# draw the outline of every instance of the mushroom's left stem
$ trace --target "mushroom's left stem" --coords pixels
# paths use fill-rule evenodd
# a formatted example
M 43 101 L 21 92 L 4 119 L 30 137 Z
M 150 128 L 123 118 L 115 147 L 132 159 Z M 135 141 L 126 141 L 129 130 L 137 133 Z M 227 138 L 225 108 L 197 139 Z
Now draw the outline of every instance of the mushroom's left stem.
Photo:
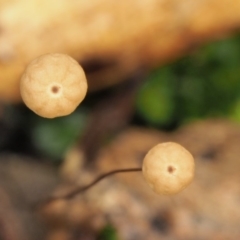
M 126 169 L 119 169 L 113 170 L 104 174 L 100 175 L 94 180 L 90 183 L 84 186 L 78 187 L 75 189 L 69 192 L 64 195 L 55 197 L 51 197 L 45 200 L 41 205 L 55 200 L 61 200 L 59 199 L 65 200 L 70 199 L 76 196 L 77 195 L 82 193 L 86 191 L 95 185 L 102 180 L 112 175 L 119 173 L 133 172 L 137 172 L 142 171 L 142 168 L 128 168 Z

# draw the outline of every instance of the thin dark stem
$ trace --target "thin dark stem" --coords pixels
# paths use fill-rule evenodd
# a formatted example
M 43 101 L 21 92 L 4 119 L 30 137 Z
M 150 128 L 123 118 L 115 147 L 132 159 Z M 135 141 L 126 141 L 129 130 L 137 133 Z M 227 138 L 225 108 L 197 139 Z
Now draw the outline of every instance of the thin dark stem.
M 46 200 L 45 203 L 55 200 L 60 199 L 70 199 L 76 196 L 77 195 L 82 193 L 86 191 L 105 178 L 118 173 L 129 172 L 135 172 L 142 171 L 142 168 L 130 168 L 126 169 L 120 169 L 111 171 L 107 173 L 101 175 L 91 182 L 91 183 L 81 187 L 78 187 L 70 192 L 62 196 L 54 197 L 52 197 Z
M 94 181 L 87 185 L 82 187 L 77 188 L 71 192 L 67 194 L 62 198 L 67 199 L 73 198 L 76 195 L 86 191 L 99 182 L 105 178 L 115 174 L 117 173 L 130 172 L 142 171 L 142 168 L 130 168 L 128 169 L 122 169 L 114 170 L 110 172 L 103 174 L 96 178 Z

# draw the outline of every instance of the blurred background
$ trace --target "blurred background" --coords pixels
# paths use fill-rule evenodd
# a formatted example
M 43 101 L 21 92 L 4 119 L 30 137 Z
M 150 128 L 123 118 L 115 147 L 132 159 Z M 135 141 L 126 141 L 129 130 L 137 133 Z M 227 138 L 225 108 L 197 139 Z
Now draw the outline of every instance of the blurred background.
M 90 240 L 94 239 L 109 240 L 150 240 L 239 239 L 240 203 L 239 169 L 240 117 L 240 1 L 214 0 L 204 1 L 142 0 L 116 2 L 112 0 L 79 1 L 53 0 L 0 0 L 0 240 L 46 239 L 51 240 Z M 90 90 L 82 104 L 69 116 L 53 119 L 45 119 L 33 113 L 22 102 L 19 91 L 19 81 L 26 66 L 32 59 L 49 52 L 65 53 L 74 57 L 85 70 Z M 101 174 L 115 169 L 141 167 L 144 156 L 152 146 L 164 141 L 174 141 L 183 145 L 194 155 L 196 162 L 196 176 L 192 184 L 180 194 L 168 197 L 155 195 L 144 181 L 141 173 L 123 173 L 109 177 L 84 193 L 67 200 L 61 199 L 41 205 L 48 196 L 61 196 L 79 186 L 84 186 Z

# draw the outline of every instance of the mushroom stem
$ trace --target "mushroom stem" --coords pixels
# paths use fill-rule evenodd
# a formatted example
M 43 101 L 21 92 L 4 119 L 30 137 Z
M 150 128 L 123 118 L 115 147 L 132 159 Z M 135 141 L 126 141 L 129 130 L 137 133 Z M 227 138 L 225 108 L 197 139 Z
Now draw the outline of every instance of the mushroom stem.
M 86 191 L 95 185 L 102 180 L 110 176 L 118 173 L 129 172 L 135 172 L 142 171 L 142 168 L 128 168 L 126 169 L 119 169 L 113 170 L 104 174 L 99 175 L 97 178 L 90 183 L 84 186 L 78 187 L 75 189 L 71 191 L 64 195 L 60 196 L 51 197 L 45 200 L 43 204 L 46 203 L 56 200 L 61 199 L 65 200 L 70 199 L 76 196 L 77 195 L 82 193 Z
M 111 171 L 107 173 L 103 174 L 99 176 L 89 184 L 88 184 L 85 186 L 77 188 L 63 196 L 60 198 L 67 199 L 73 198 L 76 195 L 82 193 L 86 191 L 102 180 L 110 176 L 118 173 L 129 172 L 133 172 L 142 171 L 142 168 L 129 168 L 127 169 L 119 169 Z

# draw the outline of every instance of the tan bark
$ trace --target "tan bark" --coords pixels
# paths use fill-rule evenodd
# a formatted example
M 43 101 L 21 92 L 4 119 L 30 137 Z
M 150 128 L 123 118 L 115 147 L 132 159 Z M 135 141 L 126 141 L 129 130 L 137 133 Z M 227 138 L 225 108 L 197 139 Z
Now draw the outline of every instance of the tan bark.
M 190 0 L 181 1 L 169 0 L 133 0 L 129 1 L 101 0 L 86 1 L 82 0 L 73 1 L 59 0 L 0 0 L 0 100 L 11 101 L 19 101 L 19 91 L 18 82 L 21 74 L 27 63 L 37 56 L 50 52 L 59 52 L 69 54 L 78 60 L 85 67 L 91 91 L 109 86 L 124 79 L 132 73 L 141 68 L 147 69 L 158 66 L 185 54 L 200 44 L 210 40 L 216 39 L 230 33 L 239 28 L 240 24 L 240 0 Z

